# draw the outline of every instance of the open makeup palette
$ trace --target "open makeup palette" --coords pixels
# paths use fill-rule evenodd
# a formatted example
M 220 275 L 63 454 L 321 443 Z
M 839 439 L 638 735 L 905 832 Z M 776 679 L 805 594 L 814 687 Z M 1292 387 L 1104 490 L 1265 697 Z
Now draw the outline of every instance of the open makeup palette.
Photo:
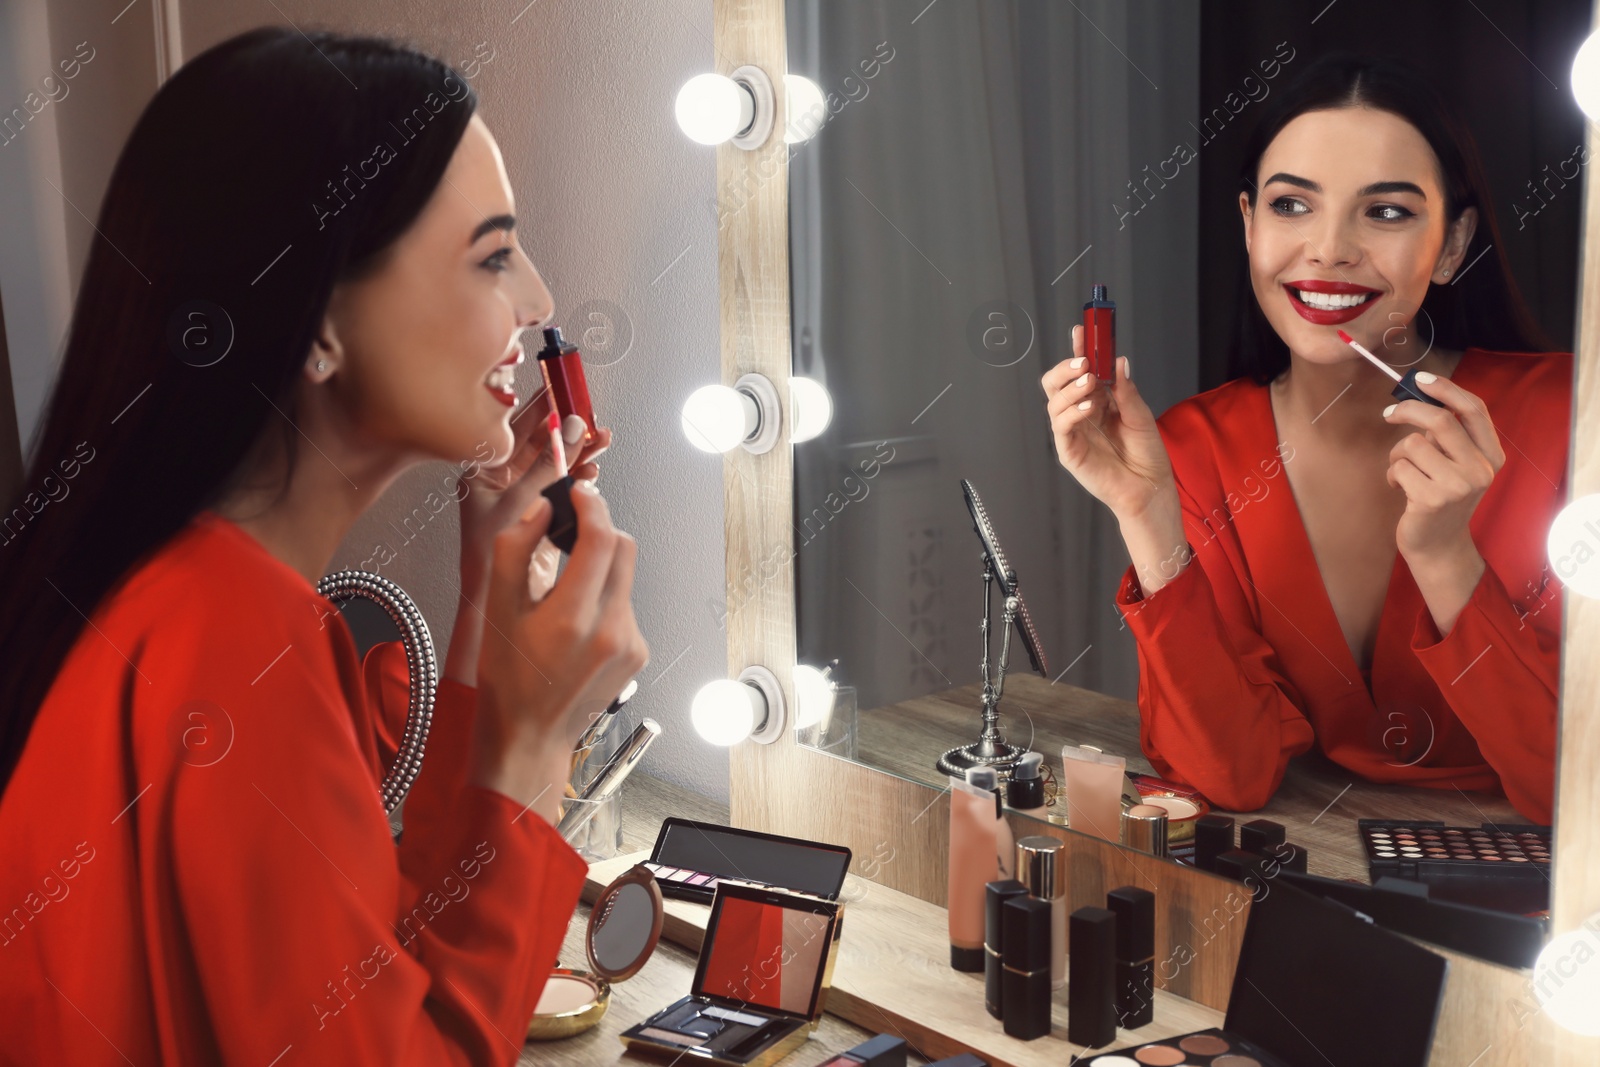
M 802 894 L 721 880 L 717 886 L 690 993 L 619 1036 L 627 1048 L 682 1062 L 695 1060 L 732 1067 L 765 1067 L 802 1045 L 823 1016 L 842 924 L 842 903 Z

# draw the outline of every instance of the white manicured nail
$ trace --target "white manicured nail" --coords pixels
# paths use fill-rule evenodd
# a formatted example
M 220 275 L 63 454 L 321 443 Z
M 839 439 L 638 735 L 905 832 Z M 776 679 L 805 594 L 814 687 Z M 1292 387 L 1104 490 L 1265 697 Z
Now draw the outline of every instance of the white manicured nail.
M 1420 383 L 1427 384 L 1434 382 L 1438 376 L 1430 372 L 1420 371 L 1415 375 L 1415 380 Z
M 562 436 L 566 445 L 574 445 L 581 440 L 586 430 L 586 426 L 582 418 L 575 414 L 568 414 L 562 421 Z
M 1075 387 L 1085 387 L 1092 379 L 1093 375 L 1089 373 L 1086 373 L 1073 382 Z
M 1087 410 L 1091 408 L 1093 403 L 1092 400 L 1085 400 L 1077 405 L 1078 410 Z
M 1395 411 L 1398 405 L 1396 404 L 1389 404 L 1383 411 L 1383 417 L 1387 418 Z
M 1086 357 L 1075 357 L 1069 363 L 1069 368 L 1073 370 L 1081 370 L 1085 365 L 1086 361 Z

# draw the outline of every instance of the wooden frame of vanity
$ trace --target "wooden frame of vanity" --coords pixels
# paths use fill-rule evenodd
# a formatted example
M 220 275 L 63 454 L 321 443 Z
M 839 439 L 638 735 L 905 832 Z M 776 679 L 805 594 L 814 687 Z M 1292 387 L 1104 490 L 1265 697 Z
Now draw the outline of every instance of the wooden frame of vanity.
M 853 873 L 936 905 L 946 900 L 948 796 L 936 789 L 797 745 L 791 732 L 771 745 L 744 743 L 730 751 L 731 819 L 736 825 L 848 845 L 854 853 Z M 722 381 L 755 371 L 780 384 L 791 371 L 786 148 L 780 122 L 765 147 L 750 152 L 726 144 L 717 149 Z M 776 672 L 792 707 L 795 623 L 792 453 L 785 442 L 761 456 L 736 449 L 724 458 L 729 677 L 756 663 Z M 1186 944 L 1190 959 L 1157 975 L 1166 991 L 1213 1008 L 1225 1009 L 1244 923 L 1206 919 L 1236 914 L 1240 886 L 1220 878 L 1029 820 L 1021 833 L 1051 833 L 1066 844 L 1071 908 L 1102 901 L 1105 890 L 1129 882 L 1154 888 L 1158 898 L 1157 961 L 1181 959 Z M 1562 1032 L 1539 1011 L 1526 973 L 1445 952 L 1453 962 L 1431 1064 L 1574 1065 L 1593 1062 L 1598 1042 Z M 1572 929 L 1600 908 L 1600 862 L 1600 818 L 1600 716 L 1571 714 L 1562 719 L 1555 831 L 1553 929 Z M 772 75 L 781 116 L 786 65 L 784 0 L 714 0 L 714 56 L 719 73 L 752 63 Z M 1571 483 L 1574 496 L 1600 491 L 1600 297 L 1580 300 Z M 1584 653 L 1600 643 L 1600 601 L 1572 596 L 1566 599 L 1562 709 L 1587 708 L 1600 691 L 1600 659 Z M 1581 279 L 1585 291 L 1600 284 L 1600 183 L 1586 181 Z M 928 1003 L 928 1023 L 937 1031 L 940 1004 Z M 966 988 L 952 981 L 952 997 Z

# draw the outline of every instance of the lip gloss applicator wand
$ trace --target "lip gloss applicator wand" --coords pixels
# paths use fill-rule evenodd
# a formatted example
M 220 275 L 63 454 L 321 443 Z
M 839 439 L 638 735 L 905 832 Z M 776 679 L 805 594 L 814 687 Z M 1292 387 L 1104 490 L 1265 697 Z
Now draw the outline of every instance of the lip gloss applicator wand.
M 1337 333 L 1340 339 L 1353 348 L 1392 379 L 1398 383 L 1391 393 L 1397 400 L 1414 399 L 1443 408 L 1445 404 L 1422 391 L 1416 380 L 1417 370 L 1413 367 L 1403 376 L 1356 341 L 1341 328 Z

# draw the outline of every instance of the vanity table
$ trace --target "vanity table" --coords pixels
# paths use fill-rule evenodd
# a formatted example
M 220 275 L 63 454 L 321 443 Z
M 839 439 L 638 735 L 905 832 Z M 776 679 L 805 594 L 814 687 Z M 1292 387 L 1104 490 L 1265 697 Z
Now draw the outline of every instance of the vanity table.
M 1292 761 L 1282 786 L 1266 807 L 1246 814 L 1215 808 L 1216 813 L 1235 815 L 1239 822 L 1264 818 L 1285 825 L 1289 841 L 1308 850 L 1310 874 L 1368 883 L 1368 868 L 1356 828 L 1358 819 L 1435 820 L 1453 826 L 1477 826 L 1485 822 L 1516 824 L 1527 822 L 1504 797 L 1449 790 L 1428 790 L 1372 783 L 1356 777 L 1314 753 Z M 1043 753 L 1059 778 L 1061 746 L 1087 744 L 1126 758 L 1128 771 L 1155 773 L 1139 749 L 1137 704 L 1021 672 L 1007 678 L 1001 712 L 1007 739 L 1020 746 Z M 975 731 L 982 686 L 975 684 L 930 694 L 859 713 L 859 754 L 863 762 L 917 782 L 932 780 L 935 760 L 957 738 L 969 738 Z
M 684 994 L 693 982 L 699 939 L 709 907 L 669 899 L 666 903 L 668 918 L 659 944 L 642 969 L 630 979 L 612 984 L 610 1006 L 597 1027 L 575 1037 L 553 1042 L 530 1041 L 523 1045 L 518 1067 L 532 1067 L 557 1062 L 575 1067 L 596 1067 L 623 1062 L 639 1064 L 650 1062 L 639 1056 L 624 1057 L 625 1050 L 617 1035 Z M 647 853 L 657 836 L 661 821 L 668 814 L 699 821 L 726 823 L 728 807 L 648 775 L 635 772 L 626 783 L 627 799 L 623 806 L 623 857 L 594 865 L 585 886 L 583 901 L 571 919 L 559 958 L 563 966 L 585 967 L 585 932 L 590 912 L 589 903 L 606 884 L 633 864 L 628 854 Z M 860 1026 L 830 1011 L 805 1046 L 783 1061 L 784 1067 L 811 1067 L 858 1045 L 879 1032 L 895 1032 L 884 1027 L 874 1029 L 871 1015 Z M 689 936 L 693 924 L 680 921 L 687 912 L 700 914 L 698 933 Z M 927 1061 L 912 1054 L 908 1059 L 909 1067 L 919 1067 Z

